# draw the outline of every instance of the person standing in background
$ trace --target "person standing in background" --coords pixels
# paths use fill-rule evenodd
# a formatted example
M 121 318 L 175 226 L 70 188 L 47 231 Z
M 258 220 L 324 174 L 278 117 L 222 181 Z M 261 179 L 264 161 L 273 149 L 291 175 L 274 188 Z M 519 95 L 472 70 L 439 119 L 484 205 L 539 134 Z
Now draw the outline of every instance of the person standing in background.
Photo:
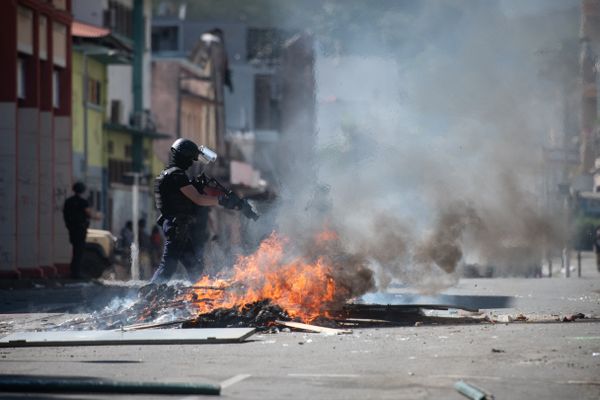
M 593 245 L 596 256 L 596 263 L 598 272 L 600 272 L 600 226 L 599 226 L 595 229 L 593 241 Z
M 74 194 L 65 201 L 63 209 L 63 216 L 66 227 L 69 233 L 69 239 L 72 246 L 72 258 L 70 268 L 71 278 L 76 279 L 86 278 L 82 267 L 82 260 L 85 248 L 86 237 L 91 218 L 97 219 L 101 219 L 101 214 L 94 212 L 90 207 L 89 203 L 83 196 L 86 190 L 85 184 L 81 182 L 76 182 L 72 188 Z

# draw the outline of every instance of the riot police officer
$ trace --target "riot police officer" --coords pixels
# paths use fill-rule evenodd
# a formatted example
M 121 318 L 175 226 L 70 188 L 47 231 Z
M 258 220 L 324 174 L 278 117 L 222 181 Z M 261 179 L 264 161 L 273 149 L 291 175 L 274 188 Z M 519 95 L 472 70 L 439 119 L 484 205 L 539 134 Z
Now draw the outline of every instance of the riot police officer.
M 220 205 L 229 209 L 234 209 L 239 200 L 228 196 L 209 196 L 200 193 L 189 179 L 185 172 L 197 160 L 200 153 L 199 147 L 190 140 L 181 138 L 172 143 L 169 164 L 155 180 L 155 185 L 154 189 L 156 206 L 162 215 L 158 222 L 162 227 L 165 237 L 164 249 L 161 261 L 152 279 L 153 284 L 168 281 L 176 270 L 179 260 L 183 264 L 192 279 L 197 278 L 201 271 L 197 270 L 200 263 L 196 254 L 191 238 L 197 212 L 197 207 L 210 207 Z

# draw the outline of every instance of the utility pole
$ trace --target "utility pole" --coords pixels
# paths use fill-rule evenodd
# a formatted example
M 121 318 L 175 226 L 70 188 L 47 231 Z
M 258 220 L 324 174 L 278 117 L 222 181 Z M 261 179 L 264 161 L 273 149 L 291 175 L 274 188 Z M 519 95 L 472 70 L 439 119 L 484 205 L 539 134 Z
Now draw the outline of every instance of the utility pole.
M 143 63 L 145 43 L 144 0 L 134 0 L 133 17 L 133 61 L 132 82 L 134 123 L 136 128 L 141 130 L 145 128 L 143 121 Z M 143 164 L 143 138 L 139 134 L 132 137 L 132 150 L 133 172 L 141 172 Z
M 87 183 L 88 171 L 88 109 L 87 104 L 89 95 L 88 90 L 89 81 L 88 72 L 88 53 L 85 51 L 83 51 L 83 60 L 82 89 L 83 122 L 84 158 L 82 176 L 83 174 L 83 181 Z
M 139 241 L 139 228 L 138 224 L 139 220 L 139 187 L 142 174 L 138 172 L 132 172 L 125 175 L 133 177 L 132 196 L 132 220 L 134 238 L 131 247 L 131 280 L 140 280 L 139 254 L 140 250 Z
M 132 79 L 134 127 L 139 130 L 145 129 L 143 118 L 143 64 L 145 41 L 144 0 L 134 0 L 133 15 L 133 62 Z M 126 175 L 133 176 L 132 196 L 132 213 L 134 238 L 131 250 L 131 280 L 140 280 L 139 257 L 139 229 L 138 225 L 139 217 L 139 187 L 143 164 L 143 137 L 139 134 L 132 136 L 132 172 Z

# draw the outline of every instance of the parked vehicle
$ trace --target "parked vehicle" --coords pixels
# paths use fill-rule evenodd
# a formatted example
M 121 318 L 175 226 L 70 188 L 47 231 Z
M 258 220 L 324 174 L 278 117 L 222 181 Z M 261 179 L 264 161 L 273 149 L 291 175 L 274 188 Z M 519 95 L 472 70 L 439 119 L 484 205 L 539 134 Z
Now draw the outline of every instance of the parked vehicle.
M 462 265 L 462 276 L 467 277 L 479 277 L 483 278 L 502 277 L 526 277 L 533 278 L 542 276 L 542 256 L 541 252 L 526 246 L 507 246 L 497 250 L 488 260 L 477 262 L 467 262 Z
M 82 261 L 83 271 L 86 278 L 95 279 L 99 278 L 105 270 L 112 266 L 115 261 L 116 253 L 116 246 L 117 238 L 109 231 L 97 229 L 87 229 L 86 246 Z

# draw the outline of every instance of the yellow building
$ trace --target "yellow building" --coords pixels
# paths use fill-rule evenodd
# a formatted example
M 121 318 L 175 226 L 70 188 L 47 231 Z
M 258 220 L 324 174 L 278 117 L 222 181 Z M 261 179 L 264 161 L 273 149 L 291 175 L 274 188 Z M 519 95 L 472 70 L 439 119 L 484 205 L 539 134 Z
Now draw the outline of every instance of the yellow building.
M 125 38 L 117 38 L 111 35 L 109 30 L 76 21 L 73 25 L 73 40 L 72 99 L 73 111 L 72 126 L 73 172 L 74 178 L 85 182 L 88 187 L 88 194 L 91 206 L 104 214 L 104 220 L 94 223 L 99 227 L 118 232 L 125 220 L 132 219 L 131 192 L 132 178 L 131 173 L 134 169 L 134 159 L 141 160 L 140 177 L 140 217 L 153 218 L 154 213 L 151 194 L 148 183 L 156 170 L 160 170 L 161 164 L 156 162 L 151 150 L 153 140 L 165 136 L 154 132 L 149 115 L 142 121 L 134 121 L 123 113 L 121 100 L 109 99 L 108 91 L 111 80 L 119 80 L 120 84 L 132 87 L 132 74 L 117 74 L 110 72 L 110 68 L 121 65 L 131 70 L 132 56 L 131 43 Z M 133 145 L 138 137 L 142 146 Z M 141 154 L 135 154 L 137 148 Z

